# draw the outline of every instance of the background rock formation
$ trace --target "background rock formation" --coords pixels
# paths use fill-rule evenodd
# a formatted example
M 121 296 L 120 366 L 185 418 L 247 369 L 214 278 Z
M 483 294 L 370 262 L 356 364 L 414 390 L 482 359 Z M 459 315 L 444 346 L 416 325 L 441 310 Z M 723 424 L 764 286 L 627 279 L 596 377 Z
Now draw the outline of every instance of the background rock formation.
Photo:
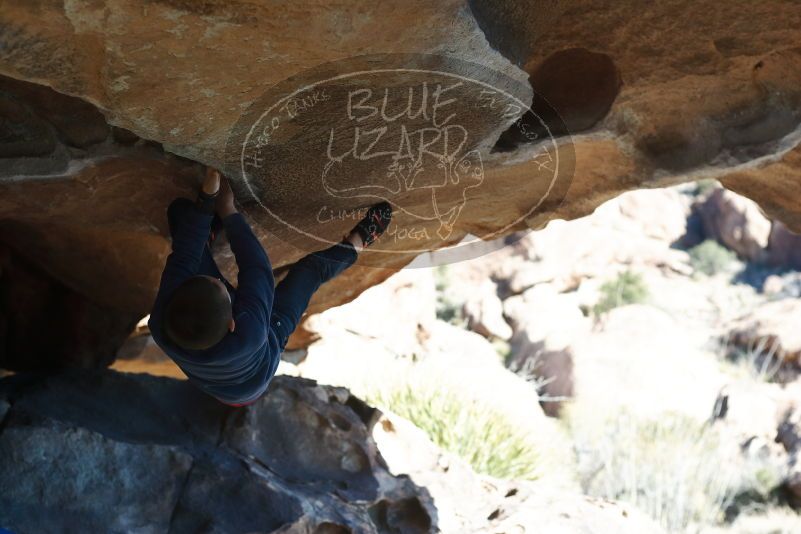
M 299 2 L 138 2 L 58 3 L 5 0 L 0 18 L 0 118 L 0 238 L 12 251 L 87 302 L 82 305 L 119 315 L 120 326 L 148 312 L 167 251 L 165 208 L 174 195 L 192 195 L 202 164 L 222 165 L 226 139 L 243 110 L 273 84 L 320 63 L 367 53 L 406 52 L 451 55 L 487 66 L 516 80 L 526 80 L 555 106 L 573 136 L 576 169 L 566 198 L 547 203 L 510 231 L 537 228 L 553 218 L 574 218 L 588 213 L 605 200 L 633 188 L 653 187 L 710 176 L 756 201 L 770 215 L 800 231 L 801 133 L 801 12 L 791 3 L 778 1 L 730 3 L 664 1 L 644 8 L 639 3 L 503 1 L 385 2 L 369 6 L 358 3 Z M 433 236 L 422 246 L 432 249 L 457 242 L 462 237 L 502 228 L 528 212 L 541 193 L 533 180 L 535 147 L 509 133 L 500 136 L 498 151 L 483 158 L 491 192 L 470 200 L 448 240 Z M 386 269 L 357 267 L 324 288 L 313 300 L 312 312 L 345 302 L 412 260 L 413 253 L 365 259 Z M 256 207 L 244 206 L 278 270 L 304 254 L 269 234 Z M 29 314 L 10 302 L 3 317 Z M 233 264 L 222 247 L 219 259 L 229 274 Z M 102 364 L 109 351 L 98 346 L 95 363 Z

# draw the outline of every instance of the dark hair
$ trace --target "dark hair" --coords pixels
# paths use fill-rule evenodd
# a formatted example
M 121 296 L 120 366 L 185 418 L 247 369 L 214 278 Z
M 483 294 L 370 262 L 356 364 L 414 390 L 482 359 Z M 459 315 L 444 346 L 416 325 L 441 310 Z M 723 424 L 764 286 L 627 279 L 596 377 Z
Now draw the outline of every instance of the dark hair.
M 181 284 L 172 294 L 166 306 L 163 327 L 168 338 L 181 348 L 192 350 L 203 350 L 217 344 L 227 333 L 232 315 L 231 303 L 224 291 L 210 278 L 203 276 L 194 276 Z

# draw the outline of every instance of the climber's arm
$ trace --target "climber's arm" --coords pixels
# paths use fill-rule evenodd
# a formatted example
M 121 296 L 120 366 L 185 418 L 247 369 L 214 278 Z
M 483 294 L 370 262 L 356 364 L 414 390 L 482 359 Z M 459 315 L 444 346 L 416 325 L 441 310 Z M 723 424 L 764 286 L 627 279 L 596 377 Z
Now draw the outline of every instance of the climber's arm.
M 214 210 L 216 196 L 219 189 L 219 174 L 208 173 L 196 203 L 184 198 L 175 199 L 170 205 L 167 211 L 169 228 L 172 239 L 172 250 L 167 259 L 161 278 L 159 288 L 151 315 L 151 323 L 160 324 L 160 316 L 165 298 L 182 282 L 198 273 L 203 252 L 209 237 Z
M 271 313 L 274 291 L 274 279 L 271 265 L 268 256 L 242 215 L 235 211 L 222 218 L 231 249 L 235 256 L 239 271 L 234 314 L 244 311 L 250 312 L 266 329 Z
M 208 167 L 203 184 L 194 205 L 187 199 L 175 199 L 168 208 L 168 220 L 172 241 L 172 252 L 167 259 L 161 283 L 161 289 L 169 292 L 186 279 L 197 274 L 205 246 L 209 238 L 211 225 L 220 188 L 220 173 L 214 169 Z

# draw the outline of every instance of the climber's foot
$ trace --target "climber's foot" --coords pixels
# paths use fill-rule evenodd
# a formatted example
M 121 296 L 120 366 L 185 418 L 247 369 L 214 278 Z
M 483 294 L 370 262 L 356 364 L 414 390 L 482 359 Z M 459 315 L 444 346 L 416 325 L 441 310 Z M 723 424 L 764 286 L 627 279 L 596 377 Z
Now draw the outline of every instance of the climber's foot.
M 359 252 L 364 248 L 369 247 L 379 237 L 385 232 L 390 223 L 392 216 L 392 208 L 390 204 L 386 202 L 382 202 L 369 208 L 366 215 L 354 228 L 346 239 Z

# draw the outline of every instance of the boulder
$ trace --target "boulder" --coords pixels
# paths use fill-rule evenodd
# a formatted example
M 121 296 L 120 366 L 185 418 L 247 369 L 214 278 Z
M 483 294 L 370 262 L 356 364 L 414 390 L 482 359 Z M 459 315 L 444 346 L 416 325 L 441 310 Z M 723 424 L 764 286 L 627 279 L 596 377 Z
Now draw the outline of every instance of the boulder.
M 785 484 L 794 497 L 795 504 L 801 504 L 801 406 L 796 404 L 792 410 L 788 411 L 784 420 L 779 427 L 776 439 L 785 449 L 789 453 L 788 472 L 785 480 Z
M 549 531 L 660 533 L 659 528 L 630 506 L 581 496 L 567 485 L 501 480 L 475 474 L 464 462 L 438 449 L 420 430 L 392 413 L 380 414 L 342 388 L 318 385 L 309 379 L 276 377 L 268 394 L 249 408 L 231 409 L 203 395 L 185 381 L 106 371 L 65 374 L 43 378 L 19 374 L 0 380 L 0 396 L 9 399 L 10 408 L 0 431 L 0 449 L 9 461 L 0 472 L 0 523 L 15 531 L 59 531 L 94 527 L 98 530 L 161 532 L 270 532 L 283 533 L 372 532 L 482 532 L 515 528 L 534 533 L 545 524 Z M 136 397 L 135 408 L 126 400 Z
M 789 452 L 793 452 L 801 450 L 801 406 L 797 406 L 785 414 L 785 417 L 778 429 L 777 439 L 785 448 Z
M 756 363 L 761 365 L 764 360 L 777 380 L 788 382 L 793 380 L 801 370 L 801 337 L 795 319 L 801 311 L 801 301 L 794 298 L 785 298 L 763 303 L 751 313 L 735 321 L 730 326 L 729 343 L 754 359 Z
M 771 222 L 762 212 L 756 203 L 733 192 L 722 188 L 717 188 L 701 203 L 695 208 L 701 219 L 705 235 L 709 239 L 715 239 L 735 252 L 742 258 L 751 261 L 764 261 L 771 233 Z
M 564 401 L 569 399 L 575 394 L 573 345 L 590 331 L 590 322 L 582 313 L 578 306 L 567 297 L 558 294 L 546 283 L 527 290 L 523 295 L 507 299 L 504 303 L 506 315 L 510 318 L 514 329 L 507 366 L 526 379 L 538 384 L 544 411 L 551 416 L 558 415 Z
M 348 305 L 330 309 L 313 317 L 307 324 L 315 338 L 331 338 L 343 330 L 371 340 L 379 340 L 380 344 L 400 356 L 422 355 L 425 351 L 423 345 L 436 318 L 436 295 L 434 279 L 431 271 L 426 269 L 407 269 L 393 274 L 383 283 L 364 292 Z
M 594 413 L 615 413 L 624 410 L 636 417 L 651 418 L 670 412 L 702 421 L 709 419 L 718 392 L 729 380 L 721 370 L 717 356 L 700 348 L 701 344 L 687 327 L 664 310 L 645 304 L 633 304 L 614 308 L 607 313 L 590 334 L 577 338 L 573 344 L 575 396 L 581 405 L 590 407 Z M 680 383 L 680 395 L 675 389 Z
M 625 193 L 612 202 L 619 212 L 618 220 L 615 226 L 631 225 L 633 230 L 653 239 L 672 244 L 682 238 L 688 232 L 688 217 L 690 213 L 689 203 L 684 195 L 675 188 L 644 190 Z
M 580 532 L 603 534 L 608 532 L 623 533 L 659 533 L 663 531 L 641 512 L 629 505 L 580 495 L 573 489 L 552 483 L 502 480 L 476 474 L 461 460 L 440 450 L 418 429 L 405 420 L 392 413 L 384 413 L 373 428 L 373 434 L 392 473 L 406 473 L 414 482 L 427 488 L 437 505 L 440 521 L 439 525 L 443 532 L 481 533 L 486 532 Z
M 504 280 L 510 294 L 519 294 L 538 284 L 549 283 L 561 292 L 573 291 L 588 279 L 616 275 L 620 264 L 685 274 L 688 270 L 686 253 L 671 247 L 687 233 L 688 202 L 682 193 L 673 189 L 654 189 L 628 192 L 599 206 L 592 214 L 567 224 L 563 221 L 553 221 L 541 230 L 531 233 L 515 245 L 522 252 L 511 261 Z
M 791 460 L 789 466 L 789 471 L 785 481 L 785 483 L 788 489 L 793 495 L 793 501 L 798 505 L 801 501 L 801 453 L 796 452 L 791 456 Z
M 59 283 L 122 319 L 148 313 L 169 248 L 164 211 L 174 196 L 192 196 L 204 164 L 226 167 L 244 211 L 279 272 L 315 247 L 294 247 L 294 230 L 275 225 L 270 213 L 290 214 L 295 228 L 336 241 L 353 224 L 351 215 L 371 200 L 346 193 L 409 170 L 360 159 L 360 172 L 338 174 L 337 199 L 320 182 L 321 172 L 337 168 L 317 165 L 318 147 L 331 127 L 339 131 L 350 122 L 326 97 L 355 88 L 342 78 L 355 63 L 408 68 L 423 65 L 437 71 L 488 75 L 505 93 L 512 87 L 522 103 L 499 116 L 495 99 L 467 107 L 472 149 L 458 163 L 483 172 L 440 180 L 441 168 L 431 164 L 414 183 L 443 183 L 441 189 L 411 187 L 393 198 L 398 209 L 394 233 L 339 279 L 323 287 L 311 304 L 312 313 L 344 303 L 413 260 L 418 253 L 456 244 L 471 236 L 491 239 L 545 225 L 549 220 L 582 218 L 605 201 L 628 190 L 695 180 L 701 172 L 748 196 L 791 228 L 801 230 L 798 126 L 801 121 L 799 30 L 793 5 L 778 1 L 725 5 L 706 0 L 695 9 L 715 8 L 716 19 L 673 16 L 688 9 L 683 2 L 671 0 L 637 10 L 590 0 L 575 8 L 559 4 L 544 8 L 532 0 L 499 3 L 450 0 L 439 2 L 340 3 L 334 8 L 320 0 L 275 3 L 245 0 L 222 3 L 156 2 L 144 9 L 137 1 L 81 3 L 41 3 L 12 0 L 4 4 L 0 22 L 7 37 L 0 63 L 0 114 L 10 129 L 0 148 L 0 239 Z M 292 143 L 269 145 L 271 129 L 261 129 L 255 145 L 277 147 L 270 158 L 271 177 L 250 181 L 228 152 L 229 141 L 260 108 L 273 86 L 277 93 L 315 72 L 341 81 L 330 89 L 286 104 L 294 126 L 280 130 Z M 228 276 L 235 270 L 230 254 L 221 242 L 214 251 Z M 103 365 L 123 340 L 115 336 L 115 348 L 94 351 L 92 365 Z M 402 109 L 408 95 L 388 96 L 389 107 Z M 313 122 L 321 135 L 293 135 Z M 763 236 L 757 232 L 743 241 L 749 251 Z M 548 148 L 541 141 L 550 131 L 556 138 Z M 463 60 L 482 67 L 459 70 Z M 571 140 L 565 133 L 592 132 Z M 673 226 L 656 233 L 673 236 Z M 77 328 L 64 318 L 59 327 Z
M 64 531 L 76 530 L 166 532 L 381 532 L 400 529 L 406 532 L 431 532 L 436 528 L 437 514 L 428 492 L 405 477 L 390 474 L 370 434 L 371 409 L 344 389 L 321 386 L 304 378 L 276 377 L 267 395 L 248 408 L 231 409 L 195 390 L 187 381 L 104 371 L 65 374 L 44 378 L 18 374 L 0 380 L 0 390 L 11 404 L 0 434 L 4 463 L 0 476 L 0 524 L 17 532 Z
M 5 427 L 0 437 L 4 466 L 0 473 L 1 506 L 0 522 L 13 531 L 61 531 L 76 528 L 104 531 L 139 531 L 164 532 L 169 529 L 172 516 L 192 465 L 192 456 L 178 449 L 164 445 L 127 443 L 113 440 L 91 431 L 50 420 L 32 422 L 16 419 L 12 410 L 11 420 Z
M 772 226 L 769 239 L 767 254 L 767 260 L 771 265 L 793 269 L 797 269 L 801 268 L 801 236 L 791 230 L 784 224 L 780 221 L 775 221 Z
M 503 305 L 497 294 L 497 285 L 489 280 L 485 280 L 476 287 L 470 287 L 469 294 L 465 295 L 465 299 L 462 310 L 464 316 L 467 320 L 467 328 L 485 337 L 507 340 L 511 337 L 512 333 L 511 327 L 506 322 L 503 316 Z

